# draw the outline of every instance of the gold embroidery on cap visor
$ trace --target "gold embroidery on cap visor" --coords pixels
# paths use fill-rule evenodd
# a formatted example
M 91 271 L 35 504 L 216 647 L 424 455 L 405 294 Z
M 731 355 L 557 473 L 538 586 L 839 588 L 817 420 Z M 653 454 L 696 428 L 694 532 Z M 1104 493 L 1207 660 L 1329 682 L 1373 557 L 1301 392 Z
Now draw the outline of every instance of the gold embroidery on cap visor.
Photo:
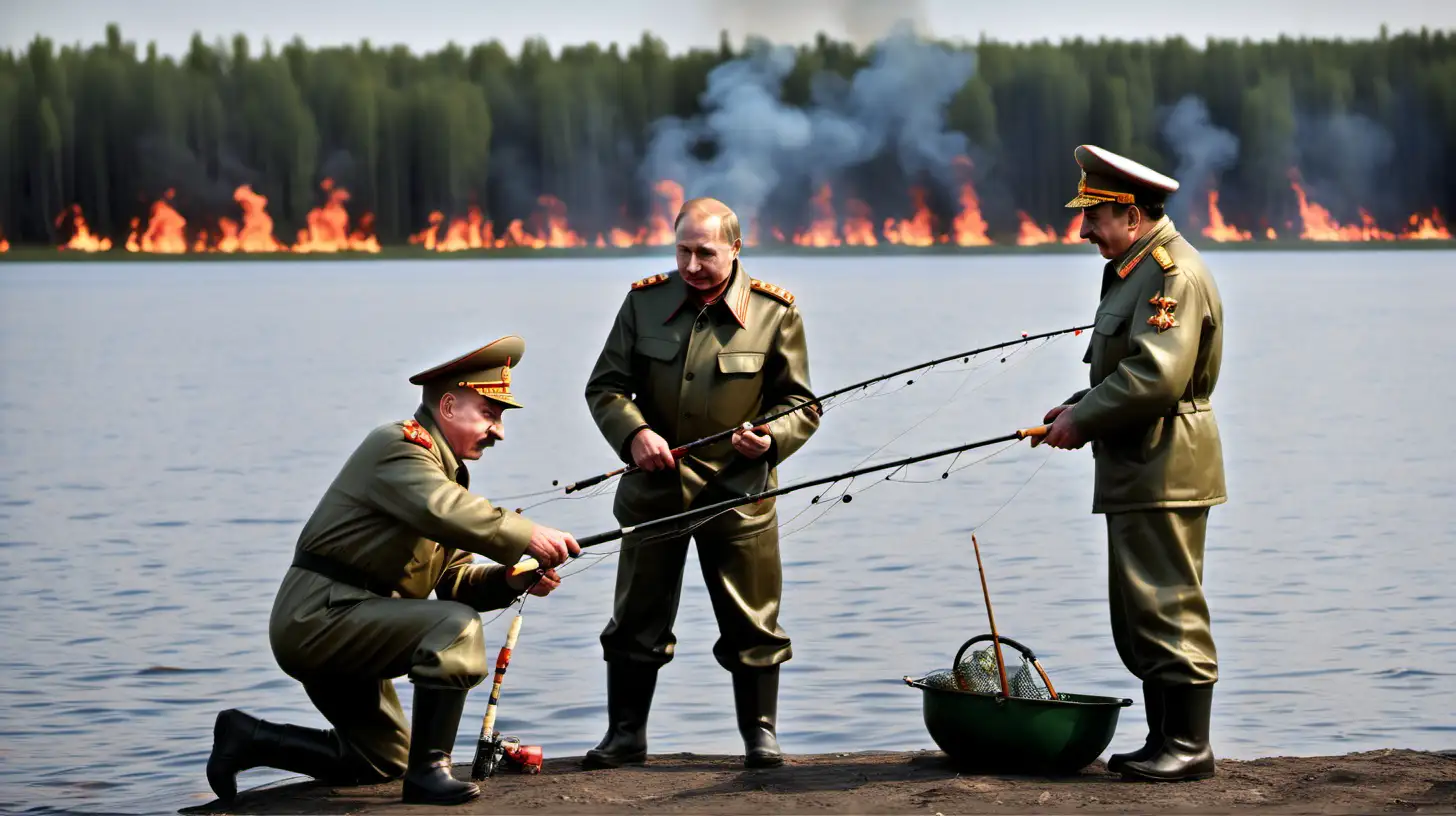
M 515 407 L 523 407 L 514 398 L 510 390 L 511 377 L 510 372 L 510 361 L 508 357 L 506 363 L 502 368 L 499 380 L 481 381 L 460 381 L 458 386 L 470 388 L 485 397 Z
M 1068 208 L 1081 208 L 1109 202 L 1114 202 L 1124 204 L 1135 204 L 1135 194 L 1106 190 L 1087 186 L 1087 178 L 1084 170 L 1078 185 L 1078 195 L 1064 206 Z

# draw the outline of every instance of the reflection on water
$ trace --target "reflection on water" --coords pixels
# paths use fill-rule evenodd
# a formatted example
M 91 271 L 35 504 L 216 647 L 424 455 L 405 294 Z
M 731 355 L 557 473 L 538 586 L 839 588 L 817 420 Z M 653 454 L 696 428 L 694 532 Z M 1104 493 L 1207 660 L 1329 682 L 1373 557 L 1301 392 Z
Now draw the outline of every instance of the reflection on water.
M 500 334 L 520 332 L 529 343 L 514 384 L 529 408 L 508 416 L 507 440 L 472 467 L 472 488 L 493 497 L 527 493 L 615 466 L 585 409 L 581 389 L 627 283 L 660 268 L 657 261 L 594 261 L 6 265 L 0 284 L 0 611 L 7 665 L 0 682 L 0 808 L 161 812 L 211 798 L 203 773 L 215 711 L 233 705 L 268 719 L 325 726 L 298 686 L 275 668 L 266 637 L 267 614 L 299 528 L 341 463 L 370 427 L 411 414 L 417 398 L 406 377 Z M 1450 252 L 1211 254 L 1226 303 L 1227 348 L 1215 405 L 1224 435 L 1231 503 L 1212 512 L 1206 578 L 1224 677 L 1215 700 L 1214 744 L 1221 756 L 1331 753 L 1382 747 L 1449 749 L 1456 738 L 1456 624 L 1452 463 L 1439 426 L 1442 407 L 1456 403 L 1456 367 L 1445 319 L 1456 305 Z M 961 642 L 987 629 L 968 532 L 978 530 L 1001 632 L 1033 646 L 1059 690 L 1139 698 L 1112 647 L 1105 610 L 1104 527 L 1090 510 L 1091 456 L 1021 445 L 964 454 L 947 480 L 945 459 L 832 488 L 856 501 L 811 503 L 815 490 L 783 498 L 784 624 L 796 647 L 783 679 L 782 741 L 787 752 L 930 748 L 917 694 L 899 679 L 947 666 Z M 1100 276 L 1095 256 L 846 260 L 759 259 L 753 273 L 794 291 L 808 326 L 815 386 L 822 391 L 937 355 L 1089 321 Z M 1083 335 L 902 379 L 827 414 L 821 432 L 782 469 L 784 483 L 1023 428 L 1084 382 Z M 531 600 L 502 700 L 500 727 L 562 756 L 583 753 L 605 727 L 604 671 L 596 638 L 608 614 L 615 561 L 610 544 L 580 562 L 556 596 Z M 653 751 L 739 752 L 728 677 L 710 657 L 716 627 L 692 555 L 678 623 L 679 657 L 665 670 L 649 730 Z M 607 495 L 545 503 L 528 514 L 582 534 L 614 528 Z M 1141 744 L 1141 710 L 1128 708 L 1110 751 Z M 486 701 L 474 694 L 461 729 L 466 747 Z M 486 616 L 492 654 L 510 618 Z M 281 776 L 261 769 L 242 775 L 246 787 Z

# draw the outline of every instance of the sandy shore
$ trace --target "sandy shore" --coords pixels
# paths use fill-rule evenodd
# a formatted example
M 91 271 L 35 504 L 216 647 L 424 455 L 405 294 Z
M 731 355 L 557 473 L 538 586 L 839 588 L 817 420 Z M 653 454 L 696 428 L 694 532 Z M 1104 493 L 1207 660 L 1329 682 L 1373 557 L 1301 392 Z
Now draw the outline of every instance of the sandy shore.
M 1100 760 L 1074 776 L 1058 778 L 959 775 L 938 752 L 832 754 L 794 757 L 781 769 L 751 771 L 741 768 L 741 757 L 684 754 L 653 756 L 646 767 L 590 772 L 580 770 L 578 757 L 547 759 L 543 773 L 536 776 L 501 775 L 482 783 L 483 797 L 467 805 L 441 810 L 458 814 L 545 812 L 558 813 L 907 813 L 1146 812 L 1217 813 L 1456 813 L 1456 752 L 1427 753 L 1404 750 L 1384 750 L 1333 757 L 1275 757 L 1246 761 L 1220 760 L 1218 777 L 1203 782 L 1174 784 L 1132 783 L 1107 773 Z M 400 804 L 400 783 L 347 788 L 295 781 L 244 791 L 229 808 L 213 803 L 182 809 L 181 813 L 390 814 L 419 812 L 424 809 Z M 456 777 L 468 778 L 469 765 L 457 764 Z

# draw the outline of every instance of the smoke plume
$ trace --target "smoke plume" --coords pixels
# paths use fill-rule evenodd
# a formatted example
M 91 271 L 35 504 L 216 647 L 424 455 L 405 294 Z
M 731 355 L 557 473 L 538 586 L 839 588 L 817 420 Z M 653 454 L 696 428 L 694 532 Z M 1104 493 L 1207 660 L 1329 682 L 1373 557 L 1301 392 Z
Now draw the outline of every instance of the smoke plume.
M 1342 220 L 1356 220 L 1359 206 L 1380 210 L 1397 203 L 1390 194 L 1390 185 L 1383 183 L 1395 152 L 1394 139 L 1384 127 L 1363 115 L 1343 112 L 1319 116 L 1301 116 L 1297 118 L 1296 154 L 1301 173 L 1309 193 Z
M 1164 124 L 1162 135 L 1178 157 L 1178 165 L 1173 177 L 1180 182 L 1180 191 L 1169 199 L 1169 213 L 1176 223 L 1192 212 L 1200 212 L 1208 190 L 1217 188 L 1219 175 L 1238 161 L 1240 141 L 1229 131 L 1215 125 L 1211 122 L 1207 106 L 1201 98 L 1190 95 L 1184 97 L 1163 115 Z
M 969 152 L 965 135 L 945 129 L 944 108 L 974 72 L 974 57 L 920 41 L 908 23 L 901 23 L 876 45 L 872 62 L 848 80 L 829 73 L 813 77 L 811 103 L 799 109 L 779 100 L 783 81 L 794 66 L 795 54 L 790 47 L 759 44 L 744 57 L 719 66 L 710 73 L 701 101 L 703 115 L 687 120 L 668 118 L 655 122 L 642 170 L 645 184 L 665 177 L 681 181 L 688 198 L 707 195 L 722 199 L 745 220 L 756 218 L 775 189 L 832 182 L 841 171 L 893 151 L 906 175 L 924 175 L 946 184 L 952 179 L 952 160 Z

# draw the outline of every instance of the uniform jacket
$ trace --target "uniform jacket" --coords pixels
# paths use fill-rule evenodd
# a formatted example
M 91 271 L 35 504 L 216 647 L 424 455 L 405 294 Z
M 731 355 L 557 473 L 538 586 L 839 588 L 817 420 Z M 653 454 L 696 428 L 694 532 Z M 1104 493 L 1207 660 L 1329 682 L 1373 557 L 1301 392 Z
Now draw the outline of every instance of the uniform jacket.
M 1091 440 L 1096 470 L 1093 513 L 1108 513 L 1155 508 L 1211 506 L 1227 501 L 1221 442 L 1210 399 L 1218 379 L 1221 363 L 1223 316 L 1220 295 L 1198 252 L 1179 234 L 1170 219 L 1164 218 L 1122 257 L 1106 264 L 1094 328 L 1084 362 L 1090 363 L 1090 388 L 1070 397 L 1072 419 L 1080 431 Z
M 519 561 L 530 539 L 533 523 L 468 491 L 469 472 L 451 450 L 429 412 L 421 405 L 412 421 L 392 422 L 374 429 L 351 455 L 329 487 L 300 534 L 296 550 L 336 560 L 361 571 L 402 598 L 426 598 L 433 589 L 439 599 L 461 601 L 481 611 L 505 607 L 520 594 L 504 581 L 509 567 L 472 563 L 475 553 L 505 565 Z
M 736 262 L 728 287 L 716 302 L 700 308 L 690 298 L 689 288 L 676 271 L 636 282 L 624 299 L 588 381 L 585 396 L 593 418 L 607 442 L 624 461 L 631 463 L 630 442 L 639 430 L 650 427 L 674 447 L 742 424 L 771 412 L 813 401 L 805 330 L 792 294 L 749 277 L 741 262 Z M 816 405 L 774 420 L 767 426 L 773 445 L 757 462 L 737 454 L 729 439 L 697 448 L 682 457 L 676 470 L 628 473 L 617 489 L 615 510 L 620 523 L 630 524 L 686 510 L 712 482 L 711 501 L 777 487 L 776 466 L 797 451 L 818 428 L 820 417 Z M 774 506 L 771 499 L 738 510 L 744 516 L 767 514 Z

